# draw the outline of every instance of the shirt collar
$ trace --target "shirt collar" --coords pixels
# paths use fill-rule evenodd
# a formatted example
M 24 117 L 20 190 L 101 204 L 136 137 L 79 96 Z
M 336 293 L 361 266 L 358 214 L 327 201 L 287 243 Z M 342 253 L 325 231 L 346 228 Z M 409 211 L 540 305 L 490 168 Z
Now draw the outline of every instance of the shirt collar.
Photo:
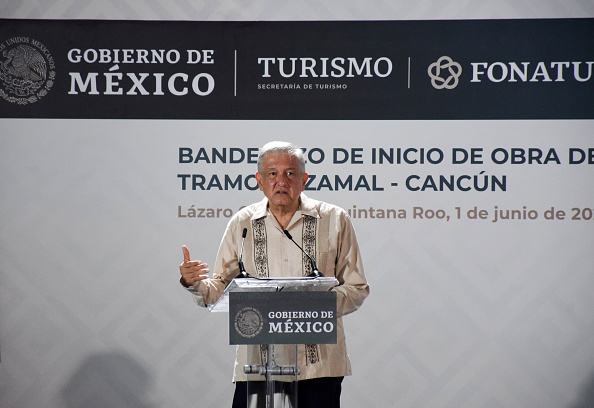
M 300 193 L 300 209 L 297 210 L 303 215 L 307 215 L 316 218 L 320 218 L 320 216 L 316 205 L 316 201 L 307 197 L 304 193 Z M 267 216 L 267 212 L 268 204 L 268 200 L 265 196 L 260 202 L 256 204 L 255 210 L 251 218 L 253 220 L 262 218 Z

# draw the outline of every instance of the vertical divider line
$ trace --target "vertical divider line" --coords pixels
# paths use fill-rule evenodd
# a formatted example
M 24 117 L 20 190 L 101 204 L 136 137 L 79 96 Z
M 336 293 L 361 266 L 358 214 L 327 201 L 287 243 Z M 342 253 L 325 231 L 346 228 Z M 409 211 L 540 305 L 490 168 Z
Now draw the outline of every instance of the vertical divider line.
M 411 57 L 408 57 L 408 89 L 410 89 L 411 83 L 411 71 L 410 73 L 411 65 Z

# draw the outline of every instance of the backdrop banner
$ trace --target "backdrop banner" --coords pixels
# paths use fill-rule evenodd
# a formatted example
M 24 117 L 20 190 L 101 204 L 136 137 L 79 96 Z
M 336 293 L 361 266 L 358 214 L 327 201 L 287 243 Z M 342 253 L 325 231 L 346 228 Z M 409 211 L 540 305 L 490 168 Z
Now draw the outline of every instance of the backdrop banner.
M 542 19 L 536 20 L 270 22 L 221 22 L 0 20 L 0 75 L 1 117 L 40 118 L 329 119 L 569 119 L 593 118 L 594 19 Z
M 256 2 L 246 9 L 237 2 L 169 2 L 166 7 L 156 2 L 71 2 L 27 0 L 30 5 L 0 7 L 3 16 L 18 6 L 23 16 L 79 16 L 96 10 L 103 20 L 0 20 L 0 406 L 21 408 L 154 407 L 230 407 L 235 347 L 229 345 L 229 316 L 251 336 L 253 309 L 230 316 L 198 307 L 178 280 L 183 244 L 215 274 L 217 251 L 228 221 L 244 207 L 264 198 L 255 179 L 259 147 L 273 140 L 291 141 L 304 150 L 308 177 L 305 195 L 340 206 L 351 215 L 371 292 L 360 310 L 343 318 L 353 375 L 345 378 L 341 402 L 344 408 L 377 407 L 422 408 L 458 407 L 577 408 L 594 407 L 594 188 L 594 19 L 238 22 L 106 20 L 121 10 L 134 19 L 137 6 L 156 19 L 198 9 L 212 19 L 228 18 L 228 9 L 243 17 L 270 19 L 303 7 L 321 13 L 337 6 L 312 2 Z M 578 0 L 538 2 L 538 8 L 526 1 L 469 3 L 459 2 L 375 2 L 382 12 L 392 7 L 432 18 L 462 7 L 459 16 L 515 16 L 594 12 L 594 6 Z M 279 318 L 261 329 L 307 330 L 307 321 L 290 325 L 279 307 L 261 316 Z M 364 18 L 373 2 L 343 1 L 347 17 Z M 301 10 L 288 18 L 302 18 Z

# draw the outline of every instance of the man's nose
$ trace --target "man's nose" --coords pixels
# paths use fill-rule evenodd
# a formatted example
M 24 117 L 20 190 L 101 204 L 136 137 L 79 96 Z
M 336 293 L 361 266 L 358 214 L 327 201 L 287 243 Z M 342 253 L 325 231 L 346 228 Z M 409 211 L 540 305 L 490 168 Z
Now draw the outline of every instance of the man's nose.
M 287 184 L 289 179 L 285 173 L 279 173 L 277 176 L 277 184 Z

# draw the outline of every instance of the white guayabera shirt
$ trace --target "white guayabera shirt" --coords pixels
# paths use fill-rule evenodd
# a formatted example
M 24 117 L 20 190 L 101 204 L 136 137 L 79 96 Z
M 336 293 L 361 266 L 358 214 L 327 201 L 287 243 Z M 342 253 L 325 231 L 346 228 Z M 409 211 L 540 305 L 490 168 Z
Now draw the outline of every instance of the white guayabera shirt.
M 311 199 L 302 193 L 300 197 L 300 205 L 287 228 L 294 240 L 315 259 L 320 272 L 327 277 L 335 277 L 340 284 L 331 290 L 337 292 L 337 344 L 298 345 L 298 365 L 301 370 L 298 380 L 325 377 L 335 377 L 351 375 L 351 367 L 346 348 L 342 317 L 357 310 L 369 293 L 369 286 L 366 280 L 355 232 L 348 213 L 335 205 Z M 298 247 L 288 238 L 274 217 L 268 210 L 268 199 L 259 202 L 246 207 L 237 213 L 228 223 L 213 269 L 213 277 L 199 282 L 188 290 L 192 293 L 197 304 L 204 307 L 217 301 L 223 293 L 225 288 L 239 272 L 238 258 L 241 246 L 243 228 L 247 228 L 251 233 L 245 241 L 243 260 L 247 272 L 256 277 L 288 277 L 305 276 L 311 273 L 311 264 Z M 243 365 L 248 364 L 262 364 L 262 350 L 257 346 L 238 346 L 234 375 L 234 381 L 246 381 L 246 376 L 243 372 Z

